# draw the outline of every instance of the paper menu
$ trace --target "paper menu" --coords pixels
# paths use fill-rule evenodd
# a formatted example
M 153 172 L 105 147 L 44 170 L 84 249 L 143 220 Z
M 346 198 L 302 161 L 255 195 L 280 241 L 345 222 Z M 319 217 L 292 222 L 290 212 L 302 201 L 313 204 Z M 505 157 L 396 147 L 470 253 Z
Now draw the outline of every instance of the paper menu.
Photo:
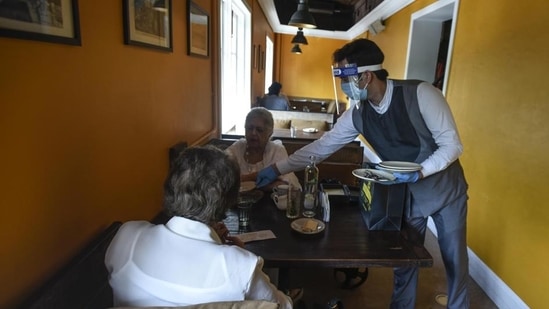
M 241 241 L 245 243 L 255 241 L 270 239 L 277 238 L 271 230 L 260 230 L 262 231 L 258 231 L 252 232 L 239 234 L 234 236 L 241 240 Z

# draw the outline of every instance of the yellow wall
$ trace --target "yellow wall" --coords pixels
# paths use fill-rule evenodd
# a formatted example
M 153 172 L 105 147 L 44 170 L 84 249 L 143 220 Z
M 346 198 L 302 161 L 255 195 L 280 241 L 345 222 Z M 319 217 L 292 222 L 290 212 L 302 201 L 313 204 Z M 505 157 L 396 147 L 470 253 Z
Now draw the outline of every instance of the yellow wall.
M 549 6 L 545 0 L 532 0 L 526 5 L 513 1 L 465 1 L 461 4 L 454 58 L 449 83 L 448 97 L 452 104 L 466 149 L 463 159 L 470 185 L 469 242 L 472 249 L 532 308 L 545 308 L 549 302 L 547 291 L 549 275 L 549 244 L 546 237 L 549 233 L 549 201 L 545 192 L 548 181 L 544 177 L 544 173 L 549 170 L 548 156 L 549 150 L 549 93 L 547 71 L 549 67 L 549 20 L 546 13 Z
M 468 242 L 471 249 L 531 308 L 544 308 L 549 301 L 547 290 L 549 275 L 549 241 L 549 200 L 546 193 L 549 146 L 549 84 L 547 75 L 549 66 L 549 19 L 546 14 L 549 6 L 545 0 L 528 0 L 528 5 L 510 0 L 487 0 L 483 1 L 461 0 L 449 80 L 447 98 L 453 111 L 465 149 L 462 159 L 469 185 Z M 318 72 L 320 66 L 329 65 L 331 52 L 340 46 L 325 45 L 308 38 L 309 42 L 302 55 L 284 55 L 281 67 L 293 69 L 281 79 L 288 95 L 322 96 L 326 93 L 324 72 Z M 393 79 L 404 77 L 411 14 L 433 2 L 432 0 L 418 0 L 387 20 L 384 32 L 370 38 L 378 43 L 385 53 L 385 66 Z M 307 86 L 298 88 L 291 83 L 298 82 Z
M 283 86 L 283 90 L 286 95 L 321 98 L 333 98 L 334 94 L 331 65 L 332 65 L 332 52 L 343 45 L 347 42 L 342 40 L 320 38 L 307 36 L 307 31 L 305 28 L 304 33 L 308 41 L 308 45 L 301 45 L 302 54 L 294 54 L 290 52 L 293 46 L 291 42 L 293 35 L 277 35 L 281 42 L 279 51 L 281 62 L 279 79 Z M 338 94 L 340 94 L 340 100 L 345 100 L 345 97 L 341 91 L 338 84 Z
M 80 0 L 81 47 L 0 37 L 0 196 L 1 237 L 0 256 L 0 308 L 10 308 L 51 275 L 95 235 L 115 220 L 150 219 L 161 209 L 163 180 L 167 170 L 167 152 L 170 145 L 182 140 L 195 143 L 215 131 L 218 114 L 213 103 L 212 90 L 217 86 L 212 80 L 212 59 L 189 57 L 186 53 L 186 1 L 173 0 L 173 53 L 123 44 L 122 13 L 121 1 L 104 1 Z M 214 0 L 194 0 L 208 11 L 212 12 Z

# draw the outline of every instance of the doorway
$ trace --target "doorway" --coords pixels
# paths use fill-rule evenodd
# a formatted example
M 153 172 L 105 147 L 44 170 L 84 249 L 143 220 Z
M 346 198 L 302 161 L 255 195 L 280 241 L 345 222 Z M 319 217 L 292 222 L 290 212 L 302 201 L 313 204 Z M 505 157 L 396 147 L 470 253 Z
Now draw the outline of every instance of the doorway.
M 432 83 L 442 91 L 444 95 L 446 94 L 447 82 L 451 59 L 455 29 L 457 19 L 458 5 L 459 0 L 443 0 L 434 3 L 412 14 L 410 32 L 405 79 L 417 79 L 426 81 Z

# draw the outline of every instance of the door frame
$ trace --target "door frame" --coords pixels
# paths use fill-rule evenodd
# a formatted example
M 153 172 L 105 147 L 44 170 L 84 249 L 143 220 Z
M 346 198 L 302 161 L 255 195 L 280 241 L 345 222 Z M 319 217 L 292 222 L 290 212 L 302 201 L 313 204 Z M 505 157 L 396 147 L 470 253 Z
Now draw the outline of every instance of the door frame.
M 408 44 L 408 50 L 406 62 L 405 79 L 417 79 L 432 82 L 434 78 L 437 62 L 438 53 L 442 31 L 442 25 L 444 21 L 452 19 L 448 50 L 444 75 L 443 87 L 442 91 L 445 96 L 447 92 L 448 79 L 453 51 L 453 45 L 458 14 L 459 0 L 440 0 L 412 14 Z

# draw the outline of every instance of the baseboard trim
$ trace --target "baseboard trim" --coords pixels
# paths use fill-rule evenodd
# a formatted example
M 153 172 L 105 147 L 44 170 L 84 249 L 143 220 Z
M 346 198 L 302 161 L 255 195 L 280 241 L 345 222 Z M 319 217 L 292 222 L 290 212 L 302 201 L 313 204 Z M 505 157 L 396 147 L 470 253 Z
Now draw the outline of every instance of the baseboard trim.
M 494 303 L 501 309 L 529 309 L 528 305 L 521 300 L 512 290 L 468 247 L 469 263 L 469 269 L 470 275 L 473 279 L 483 290 Z M 432 233 L 437 236 L 436 226 L 430 217 L 428 221 L 428 226 Z

